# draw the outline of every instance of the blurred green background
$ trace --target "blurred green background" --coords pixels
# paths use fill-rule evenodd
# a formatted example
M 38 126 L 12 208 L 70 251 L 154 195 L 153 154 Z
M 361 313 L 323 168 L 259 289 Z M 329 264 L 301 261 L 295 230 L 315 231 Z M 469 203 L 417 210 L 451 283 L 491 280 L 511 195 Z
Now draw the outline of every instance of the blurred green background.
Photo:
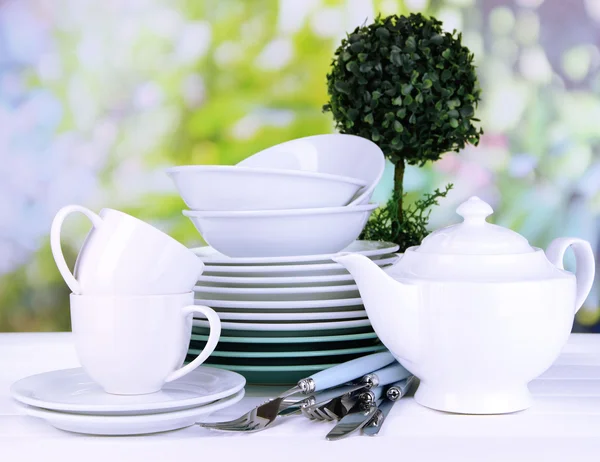
M 377 15 L 422 11 L 442 19 L 447 30 L 458 29 L 476 57 L 483 93 L 479 113 L 485 133 L 480 146 L 445 156 L 434 165 L 407 169 L 405 187 L 411 200 L 451 181 L 456 186 L 431 216 L 432 229 L 455 221 L 455 205 L 475 193 L 495 206 L 494 221 L 524 234 L 536 246 L 546 246 L 553 237 L 572 234 L 590 240 L 597 254 L 600 237 L 600 33 L 600 1 L 594 0 L 345 0 L 222 0 L 218 1 L 149 0 L 0 0 L 0 331 L 69 331 L 68 291 L 52 260 L 47 236 L 54 213 L 65 204 L 79 203 L 98 211 L 103 206 L 122 209 L 156 225 L 191 247 L 203 242 L 181 211 L 184 206 L 163 168 L 183 164 L 233 164 L 263 148 L 292 138 L 334 131 L 331 116 L 320 111 L 327 99 L 325 77 L 335 48 L 345 33 Z M 69 262 L 73 262 L 89 226 L 85 219 L 69 219 L 62 242 Z M 576 323 L 576 331 L 597 331 L 600 291 L 597 283 Z M 390 190 L 392 170 L 388 169 L 374 199 L 384 202 Z

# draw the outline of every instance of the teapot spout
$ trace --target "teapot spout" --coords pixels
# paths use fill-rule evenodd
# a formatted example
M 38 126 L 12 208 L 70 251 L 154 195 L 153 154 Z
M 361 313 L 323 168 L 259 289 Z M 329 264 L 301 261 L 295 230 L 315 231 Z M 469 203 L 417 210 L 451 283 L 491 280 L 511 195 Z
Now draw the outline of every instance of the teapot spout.
M 412 366 L 417 359 L 418 336 L 418 309 L 420 302 L 420 291 L 418 285 L 395 280 L 368 258 L 359 254 L 346 253 L 337 256 L 332 259 L 341 264 L 348 270 L 355 280 L 370 321 L 379 338 L 401 363 L 414 373 Z

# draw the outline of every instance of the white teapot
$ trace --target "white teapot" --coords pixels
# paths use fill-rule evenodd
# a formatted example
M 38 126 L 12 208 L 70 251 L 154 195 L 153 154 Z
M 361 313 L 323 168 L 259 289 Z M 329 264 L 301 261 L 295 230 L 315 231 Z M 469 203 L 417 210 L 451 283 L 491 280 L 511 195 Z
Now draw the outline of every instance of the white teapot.
M 464 222 L 432 232 L 419 246 L 409 248 L 395 265 L 384 271 L 366 257 L 355 254 L 342 254 L 333 259 L 347 268 L 356 281 L 370 320 L 379 338 L 395 357 L 421 381 L 415 396 L 416 402 L 431 408 L 450 412 L 474 414 L 508 413 L 530 407 L 531 399 L 527 384 L 546 370 L 556 359 L 569 336 L 575 314 L 586 298 L 593 284 L 595 265 L 590 243 L 576 238 L 559 238 L 553 241 L 546 251 L 531 247 L 524 237 L 506 228 L 487 223 L 485 218 L 494 212 L 488 204 L 475 196 L 458 206 L 457 213 L 464 217 Z M 563 255 L 570 245 L 575 253 L 577 268 L 576 275 L 563 270 Z

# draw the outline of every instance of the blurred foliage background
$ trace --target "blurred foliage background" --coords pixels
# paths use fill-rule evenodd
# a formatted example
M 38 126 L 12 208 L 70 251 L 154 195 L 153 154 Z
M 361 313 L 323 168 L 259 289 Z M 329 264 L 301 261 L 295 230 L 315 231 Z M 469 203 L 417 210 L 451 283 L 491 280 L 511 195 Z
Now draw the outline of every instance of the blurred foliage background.
M 320 113 L 326 98 L 325 78 L 334 50 L 345 33 L 378 14 L 421 12 L 441 18 L 447 30 L 458 29 L 475 55 L 483 93 L 479 113 L 485 133 L 480 146 L 444 156 L 441 161 L 423 168 L 407 167 L 405 186 L 410 201 L 451 181 L 456 186 L 432 215 L 431 228 L 454 222 L 456 204 L 475 193 L 495 206 L 494 222 L 514 228 L 540 248 L 559 235 L 574 235 L 590 240 L 597 253 L 600 242 L 600 0 L 219 0 L 0 0 L 0 331 L 42 331 L 69 330 L 68 289 L 57 272 L 49 250 L 48 232 L 54 213 L 65 204 L 80 203 L 98 211 L 103 206 L 122 209 L 158 226 L 189 246 L 201 245 L 201 238 L 180 211 L 184 206 L 163 168 L 180 164 L 232 164 L 263 148 L 292 138 L 334 131 L 330 115 Z M 576 331 L 600 331 L 598 316 L 600 289 L 598 282 L 576 321 Z M 65 229 L 63 247 L 72 263 L 90 225 L 83 219 L 71 219 Z M 392 169 L 388 168 L 374 198 L 383 203 L 391 191 Z

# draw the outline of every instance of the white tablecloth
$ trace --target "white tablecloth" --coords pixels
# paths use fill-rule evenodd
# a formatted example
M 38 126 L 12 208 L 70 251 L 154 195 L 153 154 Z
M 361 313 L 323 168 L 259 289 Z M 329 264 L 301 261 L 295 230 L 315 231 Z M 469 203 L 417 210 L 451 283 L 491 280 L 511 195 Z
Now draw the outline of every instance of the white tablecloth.
M 600 460 L 600 335 L 572 335 L 562 354 L 553 367 L 529 386 L 535 397 L 535 405 L 527 411 L 508 415 L 492 416 L 470 416 L 441 413 L 420 406 L 411 398 L 405 398 L 396 404 L 377 438 L 355 437 L 336 442 L 327 442 L 324 437 L 333 423 L 311 422 L 302 417 L 290 417 L 264 432 L 252 434 L 228 434 L 213 432 L 197 427 L 159 434 L 133 437 L 98 437 L 73 434 L 58 430 L 38 419 L 22 415 L 8 396 L 11 382 L 29 375 L 55 369 L 78 367 L 70 333 L 48 334 L 0 334 L 0 462 L 30 461 L 120 461 L 205 462 L 268 460 L 313 462 L 322 460 L 371 462 L 408 460 L 425 461 L 475 460 L 479 462 L 524 460 L 549 462 L 553 461 Z M 235 406 L 219 413 L 224 419 L 236 417 L 275 394 L 280 389 L 249 387 L 245 398 Z

